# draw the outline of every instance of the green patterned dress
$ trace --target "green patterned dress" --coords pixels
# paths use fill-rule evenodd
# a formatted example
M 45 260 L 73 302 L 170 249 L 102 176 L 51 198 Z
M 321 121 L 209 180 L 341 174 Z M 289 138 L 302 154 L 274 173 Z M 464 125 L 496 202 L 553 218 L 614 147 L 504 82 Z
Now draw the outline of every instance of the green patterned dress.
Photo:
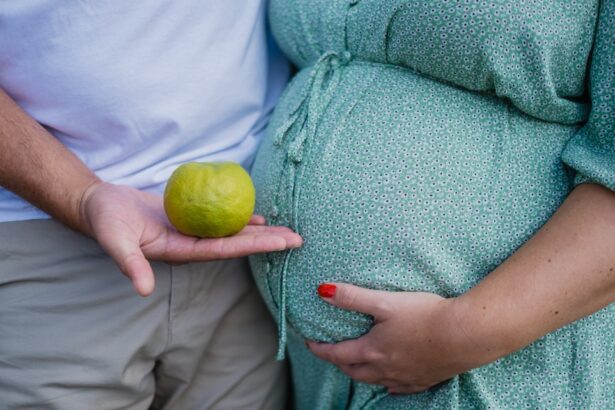
M 319 299 L 315 291 L 319 283 L 335 281 L 390 291 L 428 291 L 447 297 L 458 296 L 474 286 L 529 239 L 556 210 L 576 183 L 595 182 L 615 190 L 615 0 L 446 0 L 424 1 L 396 0 L 271 0 L 270 11 L 272 30 L 284 53 L 300 68 L 278 105 L 252 171 L 257 189 L 257 212 L 265 214 L 270 223 L 290 226 L 306 239 L 301 249 L 250 258 L 257 284 L 280 326 L 280 356 L 287 349 L 293 372 L 296 404 L 299 409 L 611 409 L 615 408 L 615 309 L 614 305 L 544 337 L 519 352 L 459 376 L 419 395 L 389 396 L 383 387 L 353 382 L 334 366 L 315 358 L 305 348 L 303 339 L 335 342 L 358 337 L 371 329 L 371 317 L 334 308 Z

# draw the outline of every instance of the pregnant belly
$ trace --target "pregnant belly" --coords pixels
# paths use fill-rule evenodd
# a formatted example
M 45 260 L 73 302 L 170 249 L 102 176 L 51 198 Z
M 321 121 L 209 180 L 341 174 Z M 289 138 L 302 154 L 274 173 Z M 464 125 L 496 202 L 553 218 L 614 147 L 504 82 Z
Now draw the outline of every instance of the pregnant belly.
M 528 117 L 495 97 L 469 92 L 390 66 L 353 63 L 343 68 L 330 103 L 320 111 L 316 131 L 305 136 L 300 163 L 289 160 L 288 154 L 306 122 L 295 126 L 283 140 L 274 143 L 276 130 L 287 121 L 306 91 L 307 72 L 300 72 L 280 102 L 252 170 L 257 192 L 257 211 L 276 223 L 293 226 L 306 240 L 302 249 L 251 258 L 255 279 L 270 308 L 277 313 L 282 306 L 290 329 L 309 339 L 333 342 L 360 336 L 371 327 L 371 317 L 334 308 L 318 298 L 316 288 L 322 282 L 346 282 L 370 288 L 397 291 L 428 291 L 451 297 L 467 291 L 525 242 L 554 212 L 570 189 L 569 175 L 560 160 L 560 151 L 576 129 Z

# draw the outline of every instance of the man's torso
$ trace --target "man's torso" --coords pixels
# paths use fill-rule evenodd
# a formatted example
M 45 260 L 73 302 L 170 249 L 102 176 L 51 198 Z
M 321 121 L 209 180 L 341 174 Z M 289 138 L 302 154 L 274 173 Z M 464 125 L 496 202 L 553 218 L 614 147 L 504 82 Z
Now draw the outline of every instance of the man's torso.
M 66 2 L 24 0 L 17 2 L 5 2 L 0 5 L 0 86 L 30 114 L 79 157 L 103 180 L 160 193 L 168 176 L 181 163 L 191 161 L 233 160 L 249 166 L 271 109 L 287 80 L 288 70 L 286 63 L 272 47 L 266 30 L 264 1 L 245 0 L 228 2 L 195 0 L 179 2 L 155 0 L 122 1 L 118 0 Z M 0 188 L 0 222 L 45 217 L 43 213 L 9 192 Z

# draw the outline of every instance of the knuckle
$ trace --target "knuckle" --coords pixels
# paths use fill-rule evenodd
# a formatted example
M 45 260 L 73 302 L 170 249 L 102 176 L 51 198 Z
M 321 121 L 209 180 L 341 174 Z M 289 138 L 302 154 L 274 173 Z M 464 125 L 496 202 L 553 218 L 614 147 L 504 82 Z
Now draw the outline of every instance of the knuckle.
M 306 345 L 311 353 L 319 357 L 319 358 L 323 358 L 323 355 L 322 350 L 319 343 L 315 342 L 314 343 L 306 344 Z
M 378 351 L 378 350 L 368 346 L 368 347 L 363 348 L 361 354 L 368 362 L 381 362 L 385 355 Z
M 212 259 L 223 259 L 226 252 L 226 244 L 224 240 L 220 239 L 219 239 L 212 243 L 210 257 Z
M 344 305 L 345 306 L 354 306 L 356 302 L 357 298 L 357 292 L 355 291 L 351 288 L 342 288 L 342 290 L 340 293 L 340 303 Z
M 387 316 L 391 313 L 392 309 L 391 305 L 389 301 L 383 298 L 379 299 L 376 303 L 376 309 L 382 314 Z
M 339 363 L 339 354 L 337 351 L 330 349 L 327 351 L 325 351 L 325 357 L 326 357 L 328 361 L 335 363 Z
M 333 354 L 325 345 L 318 343 L 311 347 L 312 353 L 313 353 L 317 356 L 322 359 L 330 362 L 333 361 Z

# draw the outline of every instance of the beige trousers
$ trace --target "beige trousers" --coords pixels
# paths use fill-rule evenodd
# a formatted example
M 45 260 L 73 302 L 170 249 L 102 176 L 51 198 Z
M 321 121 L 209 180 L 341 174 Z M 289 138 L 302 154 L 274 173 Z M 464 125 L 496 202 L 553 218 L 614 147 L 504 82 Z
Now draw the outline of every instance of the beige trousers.
M 52 220 L 0 223 L 0 409 L 59 409 L 63 410 L 144 409 L 202 410 L 207 409 L 284 409 L 286 397 L 286 373 L 283 364 L 274 360 L 276 341 L 274 325 L 253 283 L 245 260 L 187 264 L 180 267 L 155 262 L 156 292 L 147 298 L 136 295 L 130 283 L 96 242 L 70 230 Z

